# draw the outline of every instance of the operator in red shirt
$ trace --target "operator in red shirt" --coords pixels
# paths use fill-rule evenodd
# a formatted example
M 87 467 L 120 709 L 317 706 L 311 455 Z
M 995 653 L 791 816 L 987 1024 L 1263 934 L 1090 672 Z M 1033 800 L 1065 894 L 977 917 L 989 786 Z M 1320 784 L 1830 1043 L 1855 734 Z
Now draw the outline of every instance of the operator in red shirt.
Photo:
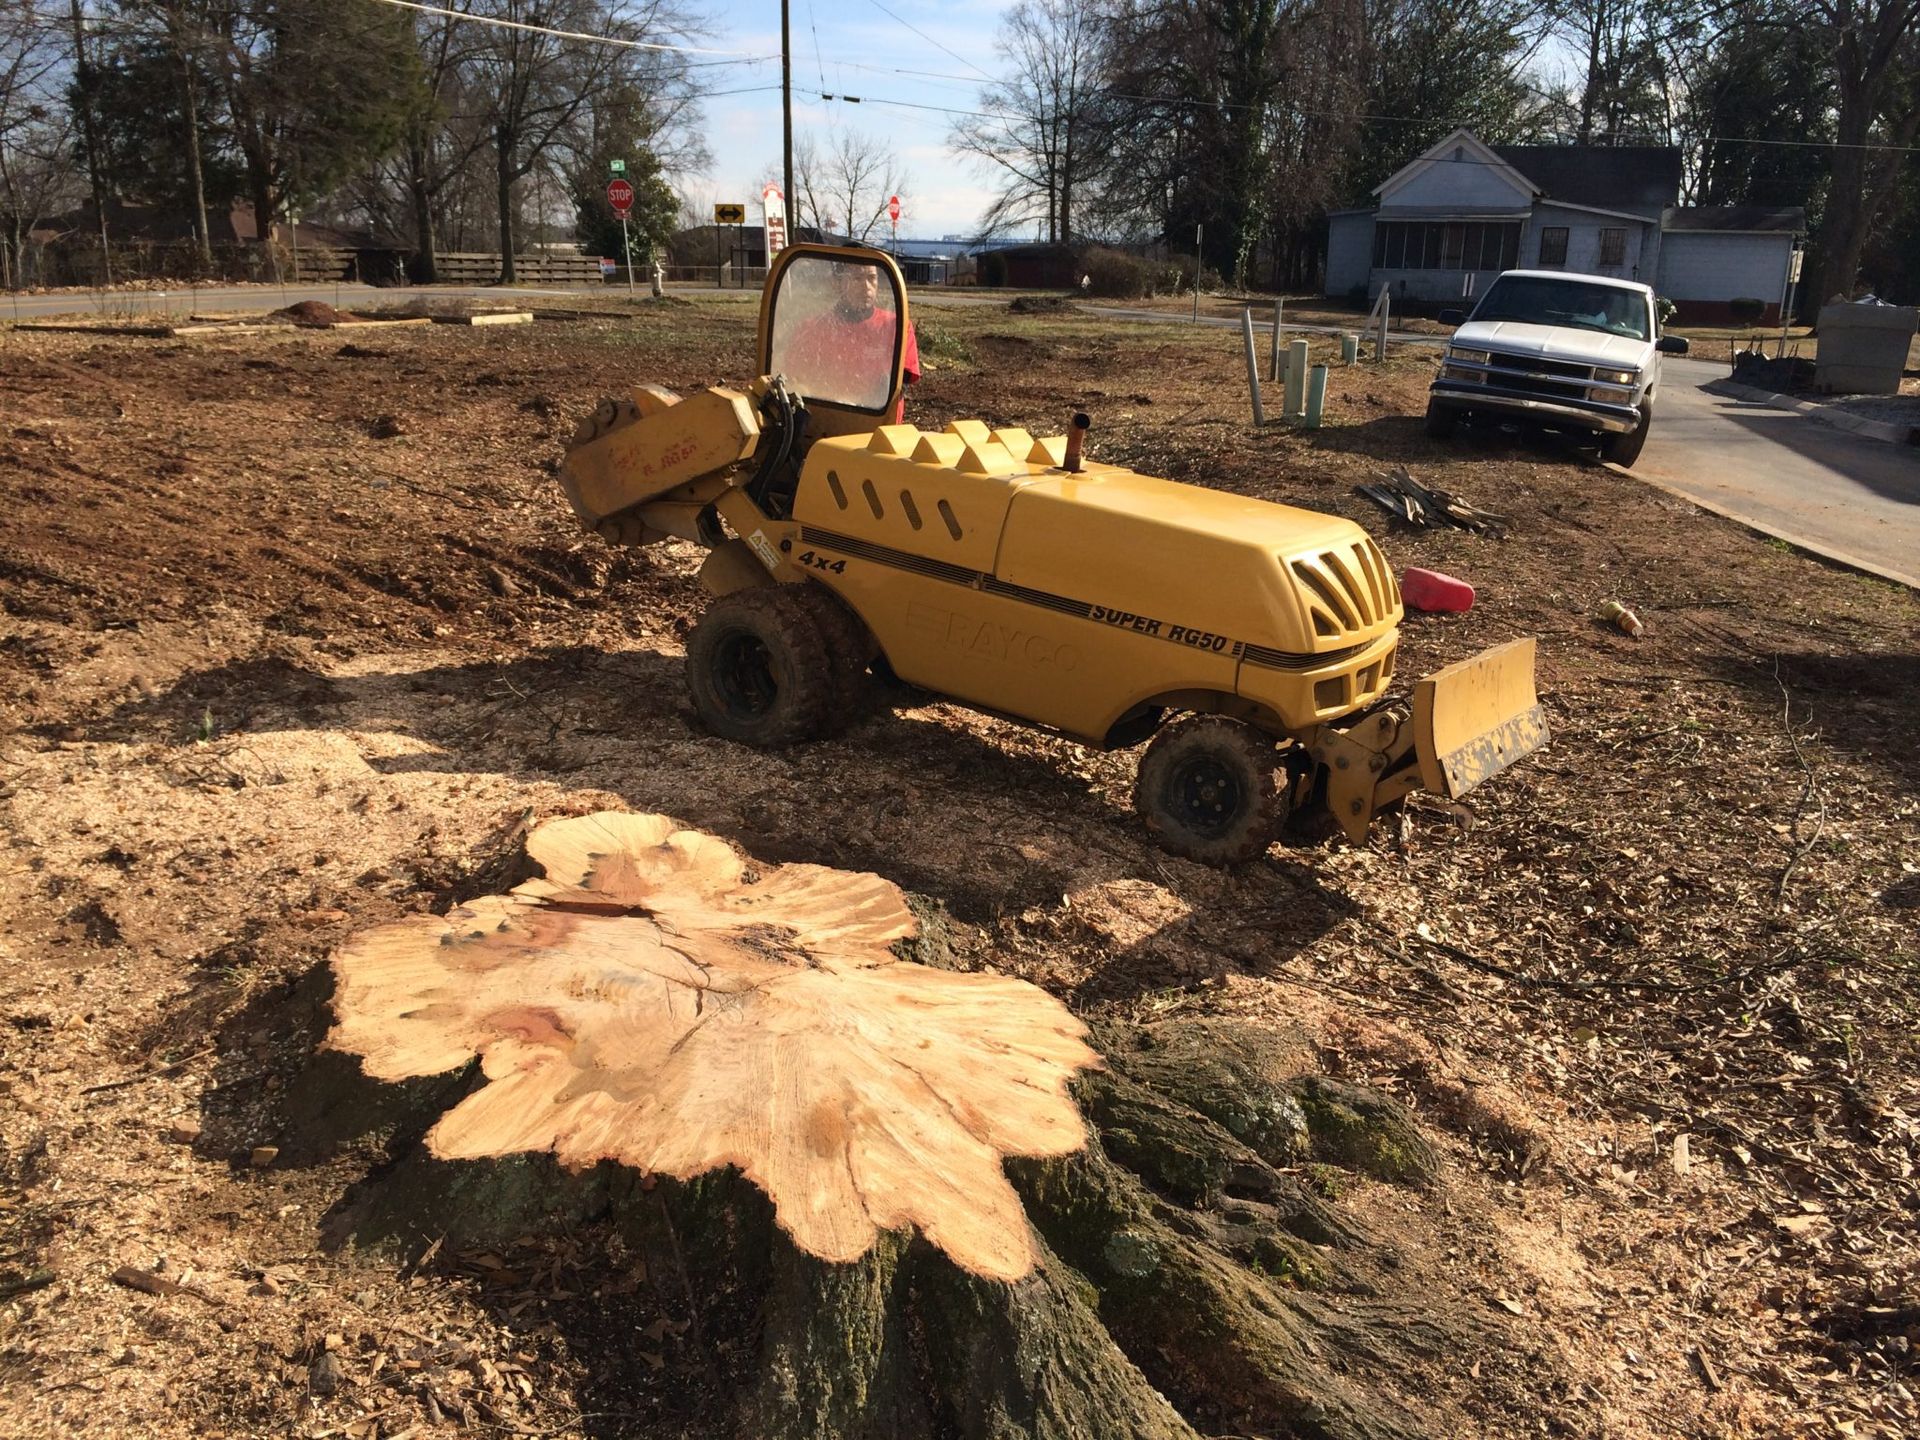
M 899 317 L 892 309 L 879 307 L 881 269 L 876 265 L 855 262 L 832 262 L 832 305 L 801 324 L 782 348 L 781 364 L 799 380 L 801 391 L 823 398 L 870 408 L 884 399 L 884 388 L 890 386 L 894 339 Z M 905 329 L 902 366 L 905 384 L 917 383 L 921 374 L 916 337 L 910 322 Z M 904 391 L 889 420 L 898 423 L 904 417 Z

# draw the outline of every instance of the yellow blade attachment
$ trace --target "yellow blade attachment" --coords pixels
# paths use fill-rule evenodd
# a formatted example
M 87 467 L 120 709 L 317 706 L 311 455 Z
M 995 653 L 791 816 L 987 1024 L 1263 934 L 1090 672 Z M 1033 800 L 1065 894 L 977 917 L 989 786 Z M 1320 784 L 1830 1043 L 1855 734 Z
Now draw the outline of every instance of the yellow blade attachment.
M 1543 710 L 1537 700 L 1534 675 L 1536 641 L 1531 636 L 1493 647 L 1422 678 L 1414 685 L 1412 721 L 1414 743 L 1423 788 L 1454 800 L 1548 743 L 1548 732 Z

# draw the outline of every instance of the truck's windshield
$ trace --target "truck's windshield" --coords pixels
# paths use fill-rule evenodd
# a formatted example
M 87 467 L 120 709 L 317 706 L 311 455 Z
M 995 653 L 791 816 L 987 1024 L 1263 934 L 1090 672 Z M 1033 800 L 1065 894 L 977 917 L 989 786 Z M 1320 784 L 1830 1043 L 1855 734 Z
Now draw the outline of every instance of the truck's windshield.
M 1643 293 L 1571 278 L 1506 275 L 1497 279 L 1471 315 L 1471 322 L 1510 321 L 1578 328 L 1644 340 L 1650 338 L 1650 314 Z

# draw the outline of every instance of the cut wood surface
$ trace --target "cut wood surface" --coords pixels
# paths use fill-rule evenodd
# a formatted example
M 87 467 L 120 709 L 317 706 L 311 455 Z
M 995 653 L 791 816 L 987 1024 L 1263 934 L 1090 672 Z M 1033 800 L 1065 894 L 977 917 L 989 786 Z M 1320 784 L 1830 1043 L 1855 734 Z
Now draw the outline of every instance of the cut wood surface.
M 731 1164 L 772 1198 L 778 1222 L 806 1252 L 848 1262 L 868 1252 L 880 1231 L 914 1226 L 971 1273 L 1014 1280 L 1034 1268 L 1036 1251 L 1020 1202 L 1002 1171 L 1001 1156 L 1060 1156 L 1085 1145 L 1084 1124 L 1066 1089 L 1074 1072 L 1099 1064 L 1080 1022 L 1041 989 L 1005 977 L 947 972 L 899 960 L 889 947 L 916 930 L 900 890 L 879 876 L 800 864 L 774 867 L 753 878 L 727 843 L 654 815 L 607 813 L 550 822 L 528 836 L 527 851 L 546 873 L 506 894 L 380 927 L 352 940 L 333 958 L 338 988 L 330 1046 L 360 1055 L 368 1074 L 390 1081 L 448 1072 L 479 1056 L 488 1082 L 445 1115 L 427 1136 L 433 1154 L 455 1160 L 546 1150 L 573 1169 L 609 1160 L 684 1180 Z

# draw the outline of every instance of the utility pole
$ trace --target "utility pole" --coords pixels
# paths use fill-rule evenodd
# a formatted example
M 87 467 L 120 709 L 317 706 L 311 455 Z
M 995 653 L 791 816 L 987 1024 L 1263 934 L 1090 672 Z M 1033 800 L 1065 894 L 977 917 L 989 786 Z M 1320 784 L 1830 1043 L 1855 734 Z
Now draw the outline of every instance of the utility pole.
M 105 211 L 105 196 L 100 165 L 100 147 L 94 111 L 93 69 L 87 55 L 81 0 L 69 0 L 75 51 L 75 77 L 80 99 L 81 120 L 92 194 L 98 220 L 102 250 L 103 284 L 112 285 L 111 260 Z
M 797 215 L 794 182 L 790 27 L 790 0 L 782 0 L 781 9 L 782 33 L 782 67 L 784 191 L 783 201 L 786 211 L 787 238 L 790 242 L 797 239 Z

